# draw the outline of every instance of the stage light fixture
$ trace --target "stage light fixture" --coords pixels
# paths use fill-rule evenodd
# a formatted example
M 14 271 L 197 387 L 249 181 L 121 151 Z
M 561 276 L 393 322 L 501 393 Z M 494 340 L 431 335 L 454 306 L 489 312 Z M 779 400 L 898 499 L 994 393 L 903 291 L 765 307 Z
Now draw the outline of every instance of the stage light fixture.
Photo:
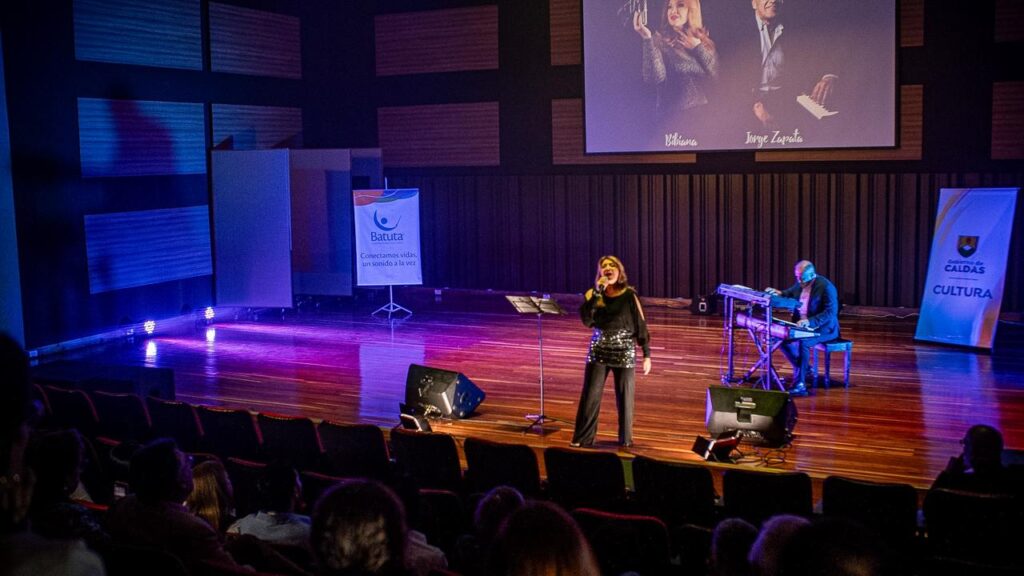
M 143 327 L 147 335 L 151 335 L 155 331 L 156 325 L 155 321 L 151 320 L 144 321 Z
M 213 307 L 206 307 L 204 311 L 203 317 L 208 323 L 213 321 L 215 314 Z

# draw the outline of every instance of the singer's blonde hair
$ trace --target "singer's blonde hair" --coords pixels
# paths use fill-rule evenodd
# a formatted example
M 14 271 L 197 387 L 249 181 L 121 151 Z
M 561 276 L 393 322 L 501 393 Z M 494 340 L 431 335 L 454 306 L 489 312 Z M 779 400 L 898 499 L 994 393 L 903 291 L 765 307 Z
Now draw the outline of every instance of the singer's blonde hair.
M 610 260 L 619 271 L 619 278 L 615 285 L 617 288 L 624 288 L 628 286 L 628 279 L 625 267 L 619 258 L 613 255 L 605 255 L 598 259 L 597 264 L 597 268 L 595 278 L 595 283 L 599 282 L 602 275 L 601 270 L 601 264 L 606 260 Z

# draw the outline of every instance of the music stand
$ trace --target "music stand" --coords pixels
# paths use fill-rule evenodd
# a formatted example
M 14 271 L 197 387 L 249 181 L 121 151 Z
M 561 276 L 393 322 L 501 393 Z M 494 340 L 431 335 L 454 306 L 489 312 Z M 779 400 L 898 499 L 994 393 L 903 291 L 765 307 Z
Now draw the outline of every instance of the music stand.
M 547 416 L 544 407 L 544 387 L 543 346 L 542 319 L 544 314 L 562 315 L 566 313 L 552 298 L 540 298 L 529 296 L 518 296 L 506 295 L 506 299 L 512 304 L 516 311 L 522 314 L 536 314 L 538 323 L 539 365 L 540 409 L 538 414 L 527 414 L 526 418 L 532 421 L 525 431 L 529 431 L 535 427 L 543 428 L 544 423 L 557 421 L 567 423 L 566 421 Z

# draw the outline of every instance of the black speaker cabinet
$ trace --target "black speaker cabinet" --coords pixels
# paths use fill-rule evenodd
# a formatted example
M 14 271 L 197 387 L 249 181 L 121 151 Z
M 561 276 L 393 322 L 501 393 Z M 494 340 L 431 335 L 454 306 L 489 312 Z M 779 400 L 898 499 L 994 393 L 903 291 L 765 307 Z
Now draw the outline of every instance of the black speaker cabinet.
M 728 431 L 738 431 L 744 441 L 751 444 L 778 447 L 790 442 L 797 419 L 797 409 L 787 392 L 717 386 L 712 386 L 707 389 L 706 406 L 706 426 L 712 437 Z
M 459 419 L 464 418 L 473 412 L 485 398 L 485 393 L 465 376 L 461 373 L 418 365 L 411 364 L 407 375 L 405 405 L 423 407 L 428 415 L 433 412 L 441 416 Z

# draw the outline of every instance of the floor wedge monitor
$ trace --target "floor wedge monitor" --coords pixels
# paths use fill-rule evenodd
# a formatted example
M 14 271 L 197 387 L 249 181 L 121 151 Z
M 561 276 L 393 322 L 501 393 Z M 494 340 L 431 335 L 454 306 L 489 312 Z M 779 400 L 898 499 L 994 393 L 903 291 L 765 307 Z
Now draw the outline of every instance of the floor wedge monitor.
M 713 438 L 726 431 L 738 431 L 744 443 L 776 447 L 788 444 L 797 420 L 797 410 L 788 393 L 784 392 L 745 388 L 718 386 L 710 386 L 707 391 L 706 404 L 706 426 Z
M 464 418 L 471 414 L 485 398 L 485 393 L 462 373 L 413 364 L 410 365 L 407 377 L 405 404 L 409 406 L 421 406 L 428 417 L 433 415 L 458 419 Z

